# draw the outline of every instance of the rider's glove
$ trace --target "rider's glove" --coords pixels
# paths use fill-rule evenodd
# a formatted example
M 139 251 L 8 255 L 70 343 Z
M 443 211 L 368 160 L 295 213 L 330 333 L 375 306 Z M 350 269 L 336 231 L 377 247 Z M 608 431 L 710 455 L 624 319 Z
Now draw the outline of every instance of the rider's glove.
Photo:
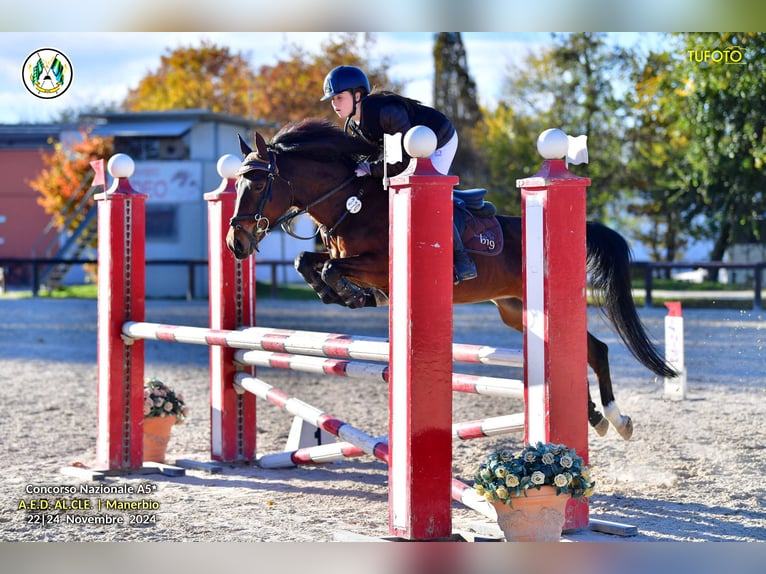
M 371 176 L 371 171 L 369 162 L 359 162 L 356 167 L 355 174 L 359 177 Z

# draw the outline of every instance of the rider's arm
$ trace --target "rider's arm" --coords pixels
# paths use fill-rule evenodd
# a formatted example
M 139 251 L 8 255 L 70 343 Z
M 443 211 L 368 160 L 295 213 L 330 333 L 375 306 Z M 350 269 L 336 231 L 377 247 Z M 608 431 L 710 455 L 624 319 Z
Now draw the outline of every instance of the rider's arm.
M 407 110 L 402 104 L 391 104 L 382 108 L 380 114 L 380 126 L 385 134 L 393 134 L 400 133 L 403 135 L 412 127 Z M 401 173 L 409 164 L 410 158 L 402 148 L 402 161 L 388 165 L 386 172 L 389 177 Z M 383 165 L 384 159 L 381 154 L 381 159 L 370 164 L 371 175 L 382 179 L 384 170 Z

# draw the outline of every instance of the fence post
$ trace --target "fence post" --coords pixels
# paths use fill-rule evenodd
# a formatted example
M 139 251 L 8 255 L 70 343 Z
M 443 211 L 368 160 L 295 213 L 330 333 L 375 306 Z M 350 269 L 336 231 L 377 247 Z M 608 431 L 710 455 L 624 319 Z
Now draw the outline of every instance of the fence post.
M 209 312 L 211 329 L 234 329 L 238 327 L 255 325 L 255 267 L 252 257 L 238 262 L 226 245 L 225 241 L 236 198 L 235 184 L 236 172 L 241 164 L 240 160 L 231 154 L 227 154 L 218 159 L 217 168 L 223 179 L 216 190 L 203 194 L 208 203 L 209 257 Z M 250 393 L 238 394 L 234 387 L 234 376 L 237 371 L 234 362 L 234 349 L 211 343 L 210 350 L 211 451 L 211 458 L 222 462 L 243 461 L 253 461 L 256 457 L 256 396 Z
M 108 169 L 114 180 L 111 188 L 95 196 L 98 207 L 98 348 L 97 466 L 115 471 L 139 468 L 143 466 L 143 399 L 144 341 L 125 341 L 122 337 L 122 326 L 127 321 L 143 321 L 145 316 L 145 202 L 148 196 L 134 190 L 127 179 L 134 173 L 134 161 L 126 154 L 116 154 L 108 161 Z
M 405 172 L 391 179 L 389 202 L 390 250 L 390 309 L 389 320 L 390 342 L 389 503 L 389 524 L 391 533 L 408 539 L 431 539 L 449 536 L 451 532 L 452 391 L 451 386 L 452 356 L 452 189 L 459 179 L 455 176 L 445 176 L 436 171 L 428 158 L 435 148 L 436 138 L 429 128 L 417 125 L 405 135 L 404 144 L 413 159 Z
M 562 157 L 566 156 L 568 141 L 566 134 L 559 130 L 545 130 L 538 139 L 538 150 L 545 159 L 540 170 L 531 177 L 517 181 L 522 197 L 523 247 L 523 269 L 524 327 L 525 439 L 527 443 L 544 442 L 563 443 L 574 449 L 588 463 L 587 388 L 587 331 L 585 201 L 585 191 L 591 180 L 570 174 Z M 571 499 L 567 506 L 565 530 L 588 527 L 588 502 Z

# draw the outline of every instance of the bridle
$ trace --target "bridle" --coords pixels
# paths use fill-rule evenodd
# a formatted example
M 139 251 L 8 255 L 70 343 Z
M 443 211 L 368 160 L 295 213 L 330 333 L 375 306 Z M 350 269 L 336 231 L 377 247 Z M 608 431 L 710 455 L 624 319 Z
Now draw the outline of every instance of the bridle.
M 235 230 L 245 234 L 257 250 L 260 238 L 264 237 L 270 232 L 271 226 L 268 218 L 261 214 L 272 197 L 273 186 L 275 179 L 279 178 L 286 182 L 291 191 L 291 208 L 295 194 L 291 182 L 279 173 L 279 169 L 276 162 L 276 155 L 272 150 L 268 150 L 269 161 L 265 161 L 257 158 L 251 159 L 243 163 L 235 175 L 243 176 L 256 171 L 267 172 L 267 183 L 262 195 L 255 213 L 232 216 L 229 223 Z M 290 209 L 282 215 L 273 224 L 279 226 L 287 233 L 299 239 L 311 239 L 318 233 L 319 229 L 310 237 L 298 237 L 289 229 L 288 224 L 298 216 L 308 212 L 311 208 L 328 199 L 333 195 L 347 186 L 358 177 L 353 172 L 350 177 L 346 178 L 343 182 L 309 203 L 304 207 L 296 209 Z M 255 225 L 252 234 L 239 223 L 245 221 L 254 221 Z M 349 212 L 345 211 L 337 223 L 327 231 L 328 235 L 340 224 Z

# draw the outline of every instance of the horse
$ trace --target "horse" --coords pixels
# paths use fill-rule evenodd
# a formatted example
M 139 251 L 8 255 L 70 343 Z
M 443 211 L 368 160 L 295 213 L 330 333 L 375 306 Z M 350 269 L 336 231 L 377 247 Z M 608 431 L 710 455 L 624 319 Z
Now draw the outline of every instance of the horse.
M 239 136 L 240 146 L 244 159 L 237 173 L 235 210 L 226 237 L 226 245 L 238 260 L 252 255 L 272 227 L 281 225 L 286 231 L 297 215 L 308 214 L 317 226 L 326 249 L 318 252 L 305 251 L 295 258 L 295 268 L 323 302 L 355 308 L 388 304 L 389 240 L 388 195 L 380 178 L 355 176 L 355 168 L 359 158 L 377 154 L 376 146 L 360 139 L 348 137 L 340 127 L 328 120 L 309 118 L 284 125 L 268 143 L 259 132 L 255 134 L 255 151 Z M 630 249 L 625 239 L 616 231 L 600 223 L 588 221 L 586 225 L 586 267 L 597 304 L 635 358 L 652 372 L 661 377 L 677 376 L 676 371 L 665 361 L 651 341 L 637 313 L 630 285 Z M 523 329 L 522 280 L 522 230 L 520 217 L 497 214 L 503 237 L 503 251 L 497 256 L 474 256 L 478 274 L 476 278 L 455 284 L 453 292 L 453 304 L 463 304 L 490 301 L 494 303 L 503 323 L 519 331 Z M 611 424 L 626 441 L 632 436 L 633 420 L 620 412 L 613 393 L 607 345 L 587 332 L 587 361 L 598 382 L 603 415 L 595 405 L 588 388 L 588 421 L 597 433 L 603 437 Z

